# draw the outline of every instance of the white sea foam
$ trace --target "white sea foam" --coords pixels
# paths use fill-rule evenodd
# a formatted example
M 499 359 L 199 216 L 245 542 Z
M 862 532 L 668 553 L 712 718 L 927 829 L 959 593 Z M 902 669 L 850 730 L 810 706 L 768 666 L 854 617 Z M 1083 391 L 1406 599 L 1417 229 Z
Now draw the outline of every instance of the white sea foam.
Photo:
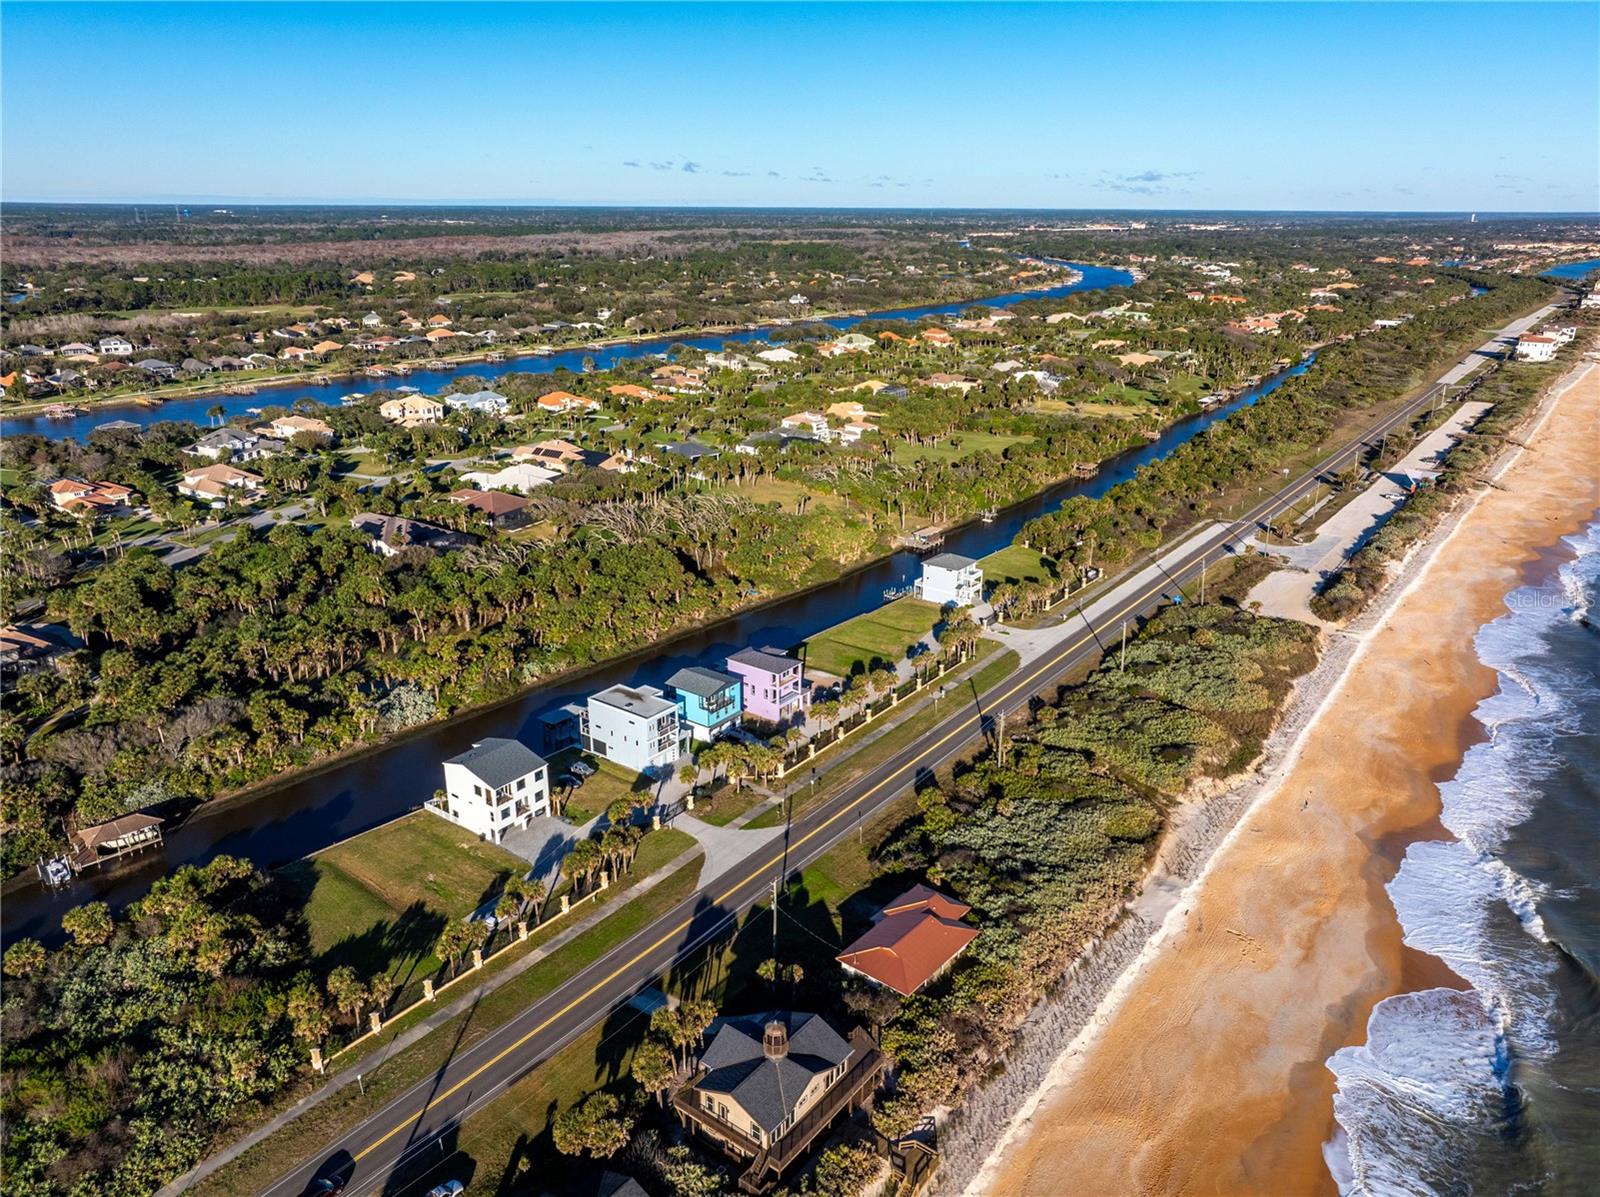
M 1554 1050 L 1544 1028 L 1555 996 L 1550 980 L 1554 965 L 1546 953 L 1507 954 L 1488 925 L 1498 910 L 1523 908 L 1529 912 L 1523 923 L 1538 921 L 1531 884 L 1500 862 L 1456 841 L 1423 841 L 1410 846 L 1398 873 L 1388 887 L 1407 945 L 1440 958 L 1471 986 L 1478 1002 L 1503 1032 L 1515 1029 L 1520 1050 Z
M 1494 1124 L 1503 1106 L 1504 1045 L 1496 1024 L 1473 995 L 1447 988 L 1396 995 L 1377 1004 L 1369 1018 L 1367 1043 L 1338 1050 L 1327 1064 L 1338 1080 L 1333 1109 L 1343 1132 L 1325 1151 L 1341 1193 L 1385 1196 L 1469 1190 L 1470 1164 L 1462 1152 L 1450 1150 L 1462 1137 Z
M 1575 555 L 1548 585 L 1522 587 L 1507 597 L 1507 613 L 1481 628 L 1475 641 L 1478 657 L 1501 674 L 1501 687 L 1474 711 L 1488 738 L 1468 749 L 1454 778 L 1440 785 L 1443 823 L 1458 839 L 1413 844 L 1388 889 L 1408 945 L 1439 957 L 1471 986 L 1469 991 L 1432 990 L 1388 998 L 1374 1008 L 1365 1045 L 1342 1049 L 1327 1062 L 1336 1079 L 1335 1113 L 1340 1130 L 1324 1150 L 1341 1193 L 1404 1194 L 1471 1189 L 1474 1145 L 1489 1144 L 1507 1106 L 1510 1044 L 1523 1057 L 1547 1055 L 1558 1048 L 1547 1026 L 1556 1000 L 1553 955 L 1542 950 L 1521 951 L 1505 935 L 1505 911 L 1512 912 L 1532 941 L 1550 942 L 1538 905 L 1549 893 L 1496 857 L 1511 830 L 1529 818 L 1544 783 L 1561 764 L 1561 736 L 1578 733 L 1580 713 L 1600 700 L 1591 680 L 1550 649 L 1549 636 L 1561 623 L 1589 619 L 1588 598 L 1600 576 L 1600 522 L 1567 540 Z

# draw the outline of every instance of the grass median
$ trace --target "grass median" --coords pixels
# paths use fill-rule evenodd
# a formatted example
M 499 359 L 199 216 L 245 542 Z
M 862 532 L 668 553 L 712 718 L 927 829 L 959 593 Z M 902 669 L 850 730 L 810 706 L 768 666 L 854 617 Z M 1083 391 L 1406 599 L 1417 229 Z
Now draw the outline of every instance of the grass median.
M 780 826 L 804 808 L 839 791 L 926 733 L 953 710 L 955 699 L 935 703 L 928 701 L 926 692 L 911 702 L 922 701 L 928 704 L 868 743 L 851 736 L 818 754 L 805 768 L 818 770 L 815 784 L 807 784 L 789 797 L 787 810 L 781 804 L 752 820 L 747 826 L 756 829 Z M 980 694 L 1012 673 L 1021 662 L 1015 650 L 1002 650 L 993 640 L 979 640 L 977 650 L 980 667 L 968 675 L 946 680 L 943 684 Z

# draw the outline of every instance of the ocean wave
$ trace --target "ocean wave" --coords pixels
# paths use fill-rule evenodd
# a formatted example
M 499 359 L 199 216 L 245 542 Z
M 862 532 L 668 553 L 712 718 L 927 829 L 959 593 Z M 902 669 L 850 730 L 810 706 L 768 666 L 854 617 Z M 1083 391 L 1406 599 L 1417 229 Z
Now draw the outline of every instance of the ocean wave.
M 1384 1195 L 1476 1190 L 1487 1176 L 1497 1176 L 1506 1190 L 1528 1183 L 1527 1161 L 1506 1150 L 1521 1094 L 1510 1082 L 1510 1061 L 1549 1060 L 1560 1047 L 1554 1036 L 1559 962 L 1541 907 L 1553 897 L 1573 897 L 1520 874 L 1498 855 L 1539 806 L 1573 749 L 1600 702 L 1600 674 L 1586 640 L 1596 631 L 1590 609 L 1600 586 L 1599 521 L 1566 540 L 1574 556 L 1541 585 L 1522 586 L 1506 597 L 1507 613 L 1480 628 L 1474 642 L 1479 660 L 1499 673 L 1501 686 L 1474 711 L 1487 739 L 1468 748 L 1454 777 L 1439 785 L 1442 823 L 1457 839 L 1413 843 L 1388 888 L 1407 945 L 1440 958 L 1471 988 L 1396 995 L 1373 1008 L 1366 1044 L 1342 1049 L 1327 1062 L 1337 1081 L 1334 1105 L 1339 1131 L 1324 1149 L 1340 1192 Z
M 1536 905 L 1539 888 L 1498 860 L 1457 841 L 1424 841 L 1412 844 L 1388 890 L 1408 946 L 1438 957 L 1471 986 L 1474 998 L 1502 1032 L 1515 1031 L 1519 1050 L 1547 1052 L 1555 1048 L 1545 1029 L 1555 995 L 1550 979 L 1555 967 L 1546 953 L 1505 953 L 1503 937 L 1490 925 L 1497 912 L 1509 909 L 1536 938 L 1545 940 Z
M 1493 1019 L 1474 995 L 1451 989 L 1434 989 L 1388 997 L 1372 1009 L 1366 1044 L 1339 1049 L 1327 1062 L 1337 1081 L 1333 1110 L 1342 1133 L 1324 1151 L 1341 1193 L 1382 1196 L 1471 1191 L 1477 1150 L 1462 1150 L 1465 1142 L 1492 1140 L 1505 1118 L 1507 1057 L 1503 1038 Z

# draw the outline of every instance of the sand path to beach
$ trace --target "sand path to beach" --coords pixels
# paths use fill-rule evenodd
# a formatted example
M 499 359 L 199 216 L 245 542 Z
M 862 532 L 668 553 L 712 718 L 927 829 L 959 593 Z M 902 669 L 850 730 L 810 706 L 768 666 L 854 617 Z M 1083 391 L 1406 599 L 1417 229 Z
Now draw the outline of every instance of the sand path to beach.
M 1186 902 L 1187 918 L 1129 986 L 1101 1030 L 976 1187 L 1004 1197 L 1107 1197 L 1137 1194 L 1291 1195 L 1334 1192 L 1321 1152 L 1332 1131 L 1333 1080 L 1323 1063 L 1340 1046 L 1364 1041 L 1370 1009 L 1387 995 L 1453 980 L 1437 961 L 1405 948 L 1385 889 L 1410 841 L 1442 837 L 1436 781 L 1450 777 L 1478 728 L 1471 711 L 1498 681 L 1475 657 L 1473 638 L 1546 551 L 1593 518 L 1600 501 L 1600 368 L 1591 367 L 1548 411 L 1523 453 L 1461 520 L 1353 660 L 1342 682 L 1283 768 L 1283 779 L 1246 815 Z

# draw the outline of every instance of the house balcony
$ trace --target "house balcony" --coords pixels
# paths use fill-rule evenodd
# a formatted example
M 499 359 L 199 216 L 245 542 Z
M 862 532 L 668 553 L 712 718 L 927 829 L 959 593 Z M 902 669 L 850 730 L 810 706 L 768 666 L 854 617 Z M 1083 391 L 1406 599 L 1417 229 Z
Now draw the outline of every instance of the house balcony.
M 730 1158 L 750 1162 L 738 1180 L 741 1192 L 760 1195 L 773 1187 L 789 1169 L 839 1117 L 866 1105 L 881 1083 L 889 1062 L 870 1035 L 858 1026 L 848 1037 L 854 1051 L 850 1068 L 791 1128 L 765 1146 L 737 1127 L 697 1104 L 698 1091 L 691 1084 L 673 1095 L 673 1105 L 686 1129 L 697 1130 L 717 1143 Z

